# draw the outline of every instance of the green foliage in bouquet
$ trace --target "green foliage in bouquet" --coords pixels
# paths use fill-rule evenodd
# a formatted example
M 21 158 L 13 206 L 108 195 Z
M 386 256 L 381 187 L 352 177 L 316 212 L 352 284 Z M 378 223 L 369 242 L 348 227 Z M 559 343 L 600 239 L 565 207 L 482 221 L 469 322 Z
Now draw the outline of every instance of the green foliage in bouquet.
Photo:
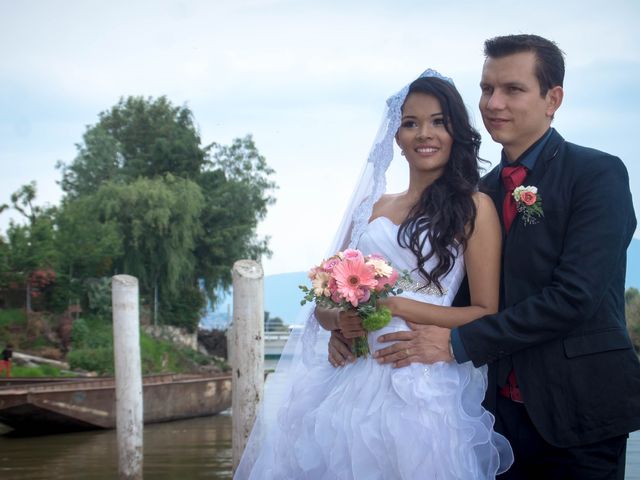
M 374 305 L 364 304 L 357 308 L 358 313 L 362 319 L 363 328 L 368 332 L 379 330 L 387 325 L 390 321 L 392 317 L 391 312 L 387 307 L 382 307 L 378 308 Z M 367 336 L 363 336 L 355 339 L 352 348 L 353 352 L 356 357 L 367 357 L 370 352 Z
M 370 331 L 376 331 L 386 326 L 391 321 L 391 311 L 385 307 L 377 308 L 371 305 L 364 305 L 357 310 L 362 319 L 362 323 L 365 330 Z

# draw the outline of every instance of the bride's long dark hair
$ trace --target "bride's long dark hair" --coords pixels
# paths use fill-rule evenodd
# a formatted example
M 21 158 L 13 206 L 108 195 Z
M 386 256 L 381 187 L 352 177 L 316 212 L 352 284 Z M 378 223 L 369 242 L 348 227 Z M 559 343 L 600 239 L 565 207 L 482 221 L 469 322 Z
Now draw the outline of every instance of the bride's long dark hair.
M 410 249 L 417 257 L 417 269 L 426 282 L 426 286 L 433 285 L 442 292 L 440 279 L 451 270 L 460 248 L 464 251 L 468 239 L 473 232 L 476 215 L 476 207 L 472 197 L 477 188 L 480 177 L 479 155 L 480 135 L 470 124 L 468 113 L 460 94 L 452 84 L 438 78 L 428 77 L 415 80 L 409 87 L 409 93 L 421 93 L 431 95 L 439 101 L 442 111 L 446 128 L 453 140 L 450 157 L 445 167 L 443 174 L 423 191 L 419 200 L 413 207 L 399 229 L 397 238 L 400 245 Z M 428 272 L 424 265 L 433 257 L 437 259 L 435 267 Z M 425 245 L 430 245 L 430 251 L 423 253 Z

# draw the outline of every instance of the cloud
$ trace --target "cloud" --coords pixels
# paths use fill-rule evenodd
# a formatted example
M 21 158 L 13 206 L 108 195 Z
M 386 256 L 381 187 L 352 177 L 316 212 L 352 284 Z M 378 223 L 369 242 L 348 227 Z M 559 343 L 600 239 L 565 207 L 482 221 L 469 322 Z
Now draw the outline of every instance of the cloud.
M 226 0 L 153 1 L 147 0 L 106 2 L 26 0 L 0 3 L 0 138 L 3 175 L 0 180 L 1 204 L 21 185 L 36 177 L 43 201 L 56 202 L 60 194 L 55 182 L 60 176 L 52 167 L 56 160 L 72 161 L 86 125 L 96 123 L 98 114 L 126 95 L 167 96 L 175 105 L 187 104 L 193 111 L 204 142 L 227 142 L 251 132 L 258 147 L 277 172 L 278 199 L 259 231 L 272 237 L 273 259 L 264 263 L 267 274 L 304 269 L 324 254 L 378 126 L 385 98 L 430 66 L 453 77 L 485 139 L 481 155 L 495 161 L 500 153 L 484 131 L 477 110 L 479 72 L 482 65 L 482 40 L 508 32 L 533 32 L 555 39 L 567 54 L 567 97 L 555 124 L 568 139 L 618 154 L 628 163 L 636 202 L 640 196 L 640 172 L 631 162 L 635 157 L 633 128 L 637 125 L 640 48 L 640 5 L 634 1 L 611 0 L 604 9 L 597 0 L 529 3 L 502 0 L 482 2 L 468 0 L 451 2 L 407 0 L 384 1 Z M 323 208 L 311 214 L 300 209 L 312 200 L 323 199 Z M 7 223 L 7 212 L 0 217 L 0 229 Z M 292 241 L 292 221 L 299 230 Z M 393 186 L 402 189 L 402 179 Z

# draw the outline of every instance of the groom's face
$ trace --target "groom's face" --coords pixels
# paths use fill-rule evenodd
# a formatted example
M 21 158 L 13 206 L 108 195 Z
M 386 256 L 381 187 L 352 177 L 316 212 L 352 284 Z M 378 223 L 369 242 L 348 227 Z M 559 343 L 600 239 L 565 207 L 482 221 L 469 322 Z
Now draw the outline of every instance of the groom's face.
M 534 52 L 522 52 L 498 58 L 488 57 L 484 64 L 480 86 L 482 91 L 479 106 L 484 124 L 494 141 L 502 144 L 508 159 L 513 162 L 530 146 L 543 135 L 550 125 L 555 108 L 550 108 L 549 94 L 541 96 L 539 83 L 535 74 L 536 59 Z

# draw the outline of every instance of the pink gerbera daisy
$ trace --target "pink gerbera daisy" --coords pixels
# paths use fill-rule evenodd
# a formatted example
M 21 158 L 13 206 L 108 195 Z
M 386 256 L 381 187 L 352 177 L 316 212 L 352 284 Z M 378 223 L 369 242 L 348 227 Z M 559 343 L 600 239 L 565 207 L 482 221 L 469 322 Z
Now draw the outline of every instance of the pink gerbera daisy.
M 337 283 L 338 291 L 342 297 L 356 308 L 360 301 L 365 301 L 369 298 L 370 290 L 378 284 L 375 278 L 375 271 L 373 267 L 365 264 L 363 259 L 346 259 L 334 267 L 332 273 Z

